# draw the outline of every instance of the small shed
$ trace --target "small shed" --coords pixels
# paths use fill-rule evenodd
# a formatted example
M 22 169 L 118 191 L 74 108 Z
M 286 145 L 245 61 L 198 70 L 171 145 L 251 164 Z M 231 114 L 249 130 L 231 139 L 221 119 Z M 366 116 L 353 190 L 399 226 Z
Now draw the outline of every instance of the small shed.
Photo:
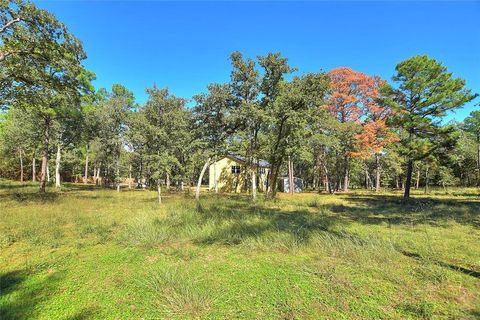
M 286 192 L 286 193 L 290 192 L 290 189 L 288 176 L 285 176 L 278 179 L 278 190 L 282 192 Z M 294 192 L 298 193 L 303 192 L 304 187 L 303 183 L 303 179 L 296 177 L 294 177 Z

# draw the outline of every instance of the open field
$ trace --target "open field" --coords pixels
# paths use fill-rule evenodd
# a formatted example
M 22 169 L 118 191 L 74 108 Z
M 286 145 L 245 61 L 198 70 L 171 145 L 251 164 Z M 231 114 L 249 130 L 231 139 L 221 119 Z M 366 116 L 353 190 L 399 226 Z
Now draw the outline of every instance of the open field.
M 447 196 L 442 190 L 423 197 L 419 192 L 411 201 L 404 201 L 395 193 L 375 194 L 364 192 L 341 195 L 302 194 L 291 196 L 283 195 L 276 201 L 259 200 L 255 205 L 242 195 L 204 195 L 199 212 L 191 195 L 175 194 L 167 195 L 163 205 L 158 206 L 154 191 L 115 191 L 70 184 L 58 191 L 50 190 L 44 197 L 36 193 L 37 185 L 0 181 L 0 319 L 133 319 L 193 318 L 212 319 L 379 319 L 440 318 L 475 319 L 480 317 L 480 201 L 477 189 L 453 189 Z

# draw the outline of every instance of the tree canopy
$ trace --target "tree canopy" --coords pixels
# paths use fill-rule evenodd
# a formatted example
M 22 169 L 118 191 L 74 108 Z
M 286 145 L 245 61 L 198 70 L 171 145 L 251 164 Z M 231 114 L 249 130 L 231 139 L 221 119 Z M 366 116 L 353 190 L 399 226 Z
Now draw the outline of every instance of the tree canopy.
M 272 52 L 262 56 L 248 57 L 239 52 L 230 54 L 231 71 L 229 80 L 224 83 L 212 83 L 192 98 L 175 96 L 169 89 L 153 86 L 147 89 L 148 101 L 138 105 L 132 92 L 121 84 L 114 84 L 110 90 L 94 87 L 92 82 L 97 76 L 82 65 L 86 55 L 81 43 L 67 28 L 50 13 L 24 0 L 0 0 L 0 105 L 3 111 L 0 123 L 0 175 L 23 180 L 28 174 L 35 181 L 39 170 L 42 193 L 49 181 L 60 187 L 60 181 L 82 181 L 119 189 L 124 185 L 157 188 L 160 202 L 162 185 L 170 192 L 197 185 L 197 199 L 209 165 L 225 155 L 236 155 L 246 160 L 241 173 L 246 183 L 241 187 L 256 200 L 260 160 L 268 160 L 269 171 L 265 189 L 269 196 L 275 197 L 279 178 L 287 177 L 292 184 L 294 176 L 303 179 L 305 187 L 322 192 L 348 192 L 350 188 L 371 188 L 378 192 L 382 187 L 404 189 L 404 196 L 409 197 L 411 188 L 434 184 L 446 187 L 453 184 L 480 185 L 480 111 L 474 111 L 462 122 L 446 123 L 442 120 L 448 112 L 459 108 L 476 97 L 461 78 L 454 77 L 441 62 L 424 55 L 415 56 L 397 64 L 391 81 L 344 66 L 325 72 L 300 73 L 280 52 Z M 50 179 L 49 168 L 55 165 L 55 177 Z M 216 183 L 212 191 L 219 192 Z M 36 160 L 41 159 L 40 169 Z

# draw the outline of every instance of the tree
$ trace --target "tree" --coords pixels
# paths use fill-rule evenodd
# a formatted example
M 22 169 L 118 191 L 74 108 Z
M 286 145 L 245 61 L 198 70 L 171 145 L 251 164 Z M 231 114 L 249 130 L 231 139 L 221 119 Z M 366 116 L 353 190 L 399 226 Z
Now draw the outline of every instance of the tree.
M 348 191 L 350 174 L 350 165 L 351 159 L 355 154 L 356 138 L 361 131 L 360 123 L 362 123 L 367 111 L 378 116 L 381 112 L 376 102 L 376 98 L 378 94 L 378 88 L 382 81 L 377 77 L 370 77 L 362 73 L 346 67 L 332 69 L 329 73 L 332 90 L 329 100 L 327 102 L 327 108 L 332 115 L 339 121 L 338 132 L 341 135 L 340 140 L 342 147 L 337 167 L 343 169 L 343 191 Z M 378 127 L 378 122 L 370 126 L 370 130 L 374 126 Z
M 447 111 L 458 108 L 476 97 L 471 91 L 465 88 L 465 81 L 459 78 L 454 78 L 440 62 L 423 55 L 424 56 L 415 56 L 400 63 L 396 67 L 396 74 L 393 79 L 397 87 L 384 87 L 385 98 L 383 102 L 397 110 L 394 118 L 396 125 L 406 132 L 400 141 L 404 149 L 404 153 L 407 159 L 406 179 L 404 197 L 408 198 L 410 194 L 413 166 L 414 161 L 423 159 L 439 148 L 448 148 L 452 146 L 452 127 L 440 127 L 439 120 L 445 116 Z
M 166 89 L 160 89 L 155 86 L 147 90 L 149 98 L 145 106 L 139 110 L 142 116 L 143 124 L 142 135 L 144 136 L 146 159 L 145 165 L 149 173 L 151 179 L 156 182 L 158 194 L 158 202 L 161 203 L 161 180 L 166 178 L 168 188 L 171 180 L 170 179 L 175 168 L 179 171 L 185 152 L 184 146 L 188 146 L 191 141 L 191 137 L 189 127 L 189 115 L 185 107 L 186 100 L 175 96 Z
M 289 132 L 284 130 L 288 126 L 287 121 L 292 118 L 292 114 L 279 114 L 279 108 L 286 112 L 289 107 L 295 109 L 302 109 L 287 103 L 282 105 L 278 103 L 280 96 L 288 90 L 284 79 L 285 75 L 289 74 L 297 70 L 289 66 L 287 58 L 282 57 L 280 53 L 270 53 L 266 56 L 262 57 L 258 57 L 260 66 L 263 68 L 263 76 L 260 85 L 260 91 L 262 95 L 260 106 L 263 113 L 263 117 L 262 121 L 269 132 L 276 131 L 273 140 L 265 140 L 265 144 L 269 145 L 268 141 L 274 142 L 267 151 L 270 162 L 270 171 L 267 192 L 271 193 L 272 197 L 275 197 L 279 171 L 286 156 L 288 155 L 289 165 L 289 185 L 293 186 L 293 165 L 291 157 L 292 150 L 281 149 L 283 141 L 288 141 Z M 289 188 L 293 193 L 293 187 Z M 259 140 L 257 134 L 257 144 Z
M 298 151 L 302 145 L 302 141 L 311 134 L 311 120 L 321 108 L 324 102 L 329 86 L 329 80 L 326 74 L 322 73 L 316 74 L 312 73 L 303 76 L 294 78 L 290 83 L 285 82 L 281 82 L 279 86 L 279 92 L 271 106 L 267 109 L 268 119 L 268 135 L 267 141 L 270 166 L 269 186 L 272 197 L 275 197 L 277 188 L 277 180 L 282 166 L 287 157 L 291 160 L 295 152 L 298 155 Z M 293 186 L 293 170 L 291 161 L 289 161 L 289 185 Z M 323 120 L 316 118 L 319 122 Z M 289 189 L 293 192 L 293 188 Z
M 36 119 L 31 113 L 27 112 L 20 108 L 12 106 L 6 114 L 5 117 L 1 123 L 0 138 L 2 142 L 0 148 L 6 159 L 13 159 L 18 160 L 20 175 L 20 181 L 24 181 L 25 175 L 25 168 L 24 164 L 26 159 L 31 157 L 33 163 L 42 133 L 36 124 Z M 32 178 L 35 177 L 35 172 L 32 172 Z
M 360 94 L 360 102 L 363 108 L 362 126 L 361 132 L 355 136 L 356 144 L 355 151 L 350 154 L 366 159 L 374 155 L 375 165 L 375 190 L 377 193 L 380 189 L 381 181 L 380 169 L 381 171 L 380 160 L 381 154 L 384 148 L 389 144 L 398 140 L 397 136 L 391 129 L 387 123 L 388 118 L 393 115 L 393 110 L 386 105 L 382 105 L 379 101 L 380 88 L 385 85 L 385 81 L 381 80 L 378 76 L 372 76 L 362 75 Z
M 476 162 L 477 186 L 480 186 L 480 111 L 472 111 L 469 116 L 464 120 L 465 126 L 465 131 L 471 134 L 475 138 L 477 146 L 476 151 Z
M 120 159 L 125 143 L 125 132 L 127 128 L 125 124 L 127 120 L 128 114 L 134 106 L 134 98 L 133 93 L 120 84 L 113 84 L 112 91 L 107 97 L 104 104 L 98 108 L 97 115 L 100 125 L 97 139 L 104 157 L 105 165 L 105 173 L 108 173 L 108 178 L 112 179 L 118 191 L 120 190 Z
M 233 67 L 230 83 L 231 92 L 234 97 L 234 120 L 238 129 L 237 134 L 241 143 L 238 150 L 245 156 L 246 162 L 246 167 L 244 173 L 246 179 L 251 178 L 251 185 L 252 199 L 256 200 L 256 182 L 255 159 L 259 159 L 259 140 L 260 127 L 263 116 L 262 111 L 259 107 L 259 74 L 256 68 L 255 60 L 249 59 L 244 59 L 240 52 L 234 52 L 231 56 L 231 62 Z
M 212 157 L 214 162 L 214 172 L 216 168 L 215 164 L 218 156 L 227 152 L 226 140 L 232 133 L 231 115 L 234 99 L 230 92 L 230 88 L 228 85 L 214 84 L 208 85 L 208 93 L 194 96 L 196 105 L 193 111 L 193 119 L 198 135 L 198 140 L 202 142 L 203 156 L 206 159 L 204 167 L 201 172 L 205 173 L 205 171 Z M 196 200 L 199 200 L 199 193 L 200 189 L 199 184 L 197 184 Z M 217 182 L 215 179 L 214 190 L 216 194 L 218 191 Z M 198 180 L 200 184 L 203 178 L 201 174 Z M 216 176 L 216 171 L 213 175 Z
M 251 59 L 243 59 L 243 57 L 238 51 L 231 55 L 233 69 L 230 84 L 232 94 L 234 97 L 234 106 L 232 119 L 235 128 L 237 128 L 235 141 L 239 142 L 238 147 L 239 151 L 243 154 L 246 160 L 245 178 L 252 178 L 250 183 L 252 198 L 255 202 L 257 188 L 256 171 L 258 167 L 258 162 L 265 150 L 262 138 L 265 133 L 265 128 L 268 127 L 268 110 L 273 108 L 276 100 L 280 94 L 281 90 L 281 86 L 285 75 L 294 71 L 288 64 L 288 59 L 282 57 L 280 53 L 270 53 L 265 56 L 261 56 L 257 57 L 259 66 L 263 69 L 261 74 L 257 69 L 255 61 Z
M 81 141 L 85 146 L 85 158 L 84 177 L 83 181 L 85 185 L 88 181 L 89 166 L 90 154 L 90 144 L 98 135 L 100 125 L 98 121 L 97 115 L 97 111 L 101 103 L 104 103 L 104 98 L 103 91 L 99 92 L 95 92 L 93 86 L 91 86 L 88 93 L 82 96 L 81 107 Z
M 61 118 L 53 121 L 51 128 L 52 141 L 52 145 L 56 146 L 55 154 L 55 187 L 57 188 L 61 187 L 62 165 L 62 154 L 66 151 L 72 151 L 77 146 L 81 144 L 81 138 L 83 134 L 83 115 L 80 111 L 72 114 L 67 117 Z
M 80 96 L 85 87 L 84 70 L 80 63 L 86 56 L 79 40 L 69 33 L 66 27 L 47 11 L 36 8 L 32 3 L 20 1 L 1 1 L 0 6 L 0 20 L 3 25 L 0 29 L 1 44 L 0 49 L 0 65 L 3 71 L 0 73 L 1 97 L 0 103 L 5 107 L 15 104 L 20 107 L 30 110 L 35 113 L 43 128 L 43 144 L 40 191 L 45 193 L 45 187 L 51 124 L 54 118 L 68 116 L 69 112 L 78 110 Z

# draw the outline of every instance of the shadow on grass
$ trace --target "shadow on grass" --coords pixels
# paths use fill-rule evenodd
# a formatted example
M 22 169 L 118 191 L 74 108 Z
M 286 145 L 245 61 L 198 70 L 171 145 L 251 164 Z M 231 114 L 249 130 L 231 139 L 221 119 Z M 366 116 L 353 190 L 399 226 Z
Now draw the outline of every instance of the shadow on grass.
M 474 319 L 480 319 L 480 309 L 478 309 L 474 310 L 476 309 L 472 310 L 469 312 L 473 317 L 474 315 Z
M 69 183 L 64 183 L 60 189 L 54 189 L 50 186 L 45 193 L 40 193 L 38 190 L 39 184 L 30 182 L 24 184 L 4 183 L 0 183 L 0 191 L 5 191 L 0 193 L 0 201 L 5 200 L 12 200 L 20 203 L 24 202 L 45 203 L 49 203 L 54 202 L 59 199 L 62 195 L 82 191 L 96 191 L 104 189 L 100 186 Z M 94 194 L 90 195 L 86 193 L 79 193 L 78 197 L 81 198 L 91 199 L 112 197 L 103 195 L 99 196 Z
M 26 183 L 4 183 L 0 182 L 0 190 L 4 189 L 5 190 L 12 190 L 23 189 L 33 187 L 38 187 L 38 185 L 36 184 L 30 183 L 24 182 Z
M 44 193 L 34 192 L 12 192 L 0 194 L 0 201 L 7 200 L 12 200 L 20 203 L 25 202 L 46 203 L 55 202 L 58 198 L 60 193 L 54 192 L 48 192 Z
M 253 204 L 241 196 L 231 196 L 223 201 L 219 201 L 213 197 L 206 197 L 197 212 L 198 216 L 194 217 L 193 223 L 201 228 L 209 224 L 215 227 L 205 236 L 198 238 L 195 242 L 206 245 L 216 244 L 227 245 L 238 245 L 250 240 L 263 241 L 268 245 L 281 238 L 274 238 L 284 233 L 289 236 L 298 244 L 307 244 L 315 233 L 322 233 L 334 239 L 347 240 L 356 245 L 367 245 L 372 241 L 347 232 L 339 230 L 336 226 L 348 224 L 354 222 L 364 224 L 421 224 L 425 223 L 439 226 L 451 219 L 463 224 L 479 226 L 480 202 L 461 200 L 446 200 L 429 198 L 404 200 L 399 197 L 392 196 L 346 195 L 346 205 L 338 205 L 322 204 L 321 195 L 316 202 L 307 203 L 296 210 L 287 210 L 280 208 L 270 208 L 261 203 Z M 429 261 L 444 267 L 480 279 L 480 273 L 475 266 L 465 268 L 461 266 L 441 261 Z M 410 257 L 423 261 L 419 255 L 411 254 Z M 408 254 L 397 248 L 402 255 Z M 262 239 L 264 235 L 268 236 Z
M 200 244 L 212 244 L 237 245 L 249 239 L 261 238 L 265 234 L 273 235 L 282 233 L 291 236 L 296 244 L 304 244 L 308 243 L 315 232 L 325 232 L 332 236 L 339 238 L 348 238 L 350 235 L 346 233 L 334 231 L 333 226 L 344 223 L 343 219 L 331 215 L 319 213 L 313 213 L 307 209 L 302 209 L 290 211 L 285 211 L 278 208 L 268 208 L 261 204 L 252 204 L 245 200 L 244 196 L 229 196 L 227 201 L 215 201 L 215 197 L 207 198 L 208 200 L 200 205 L 197 205 L 195 221 L 194 223 L 201 227 L 209 224 L 215 226 L 214 230 L 208 235 L 195 241 Z
M 475 278 L 480 278 L 480 272 L 455 265 L 436 260 L 429 260 L 429 261 L 439 265 L 440 266 L 456 271 Z M 404 256 L 412 258 L 419 261 L 425 261 L 425 259 L 420 255 L 416 253 L 405 251 L 400 251 Z
M 398 196 L 386 195 L 347 195 L 345 198 L 349 205 L 322 205 L 322 207 L 346 219 L 364 224 L 378 224 L 383 223 L 392 224 L 405 224 L 412 225 L 425 223 L 437 226 L 440 226 L 449 220 L 453 220 L 461 224 L 470 225 L 476 227 L 480 227 L 480 202 L 475 200 L 426 198 L 418 198 L 404 199 Z
M 75 313 L 74 315 L 67 318 L 69 320 L 82 320 L 91 319 L 95 318 L 96 314 L 96 309 L 91 307 L 87 307 L 89 308 L 85 308 Z
M 363 224 L 409 225 L 426 224 L 442 227 L 450 220 L 476 227 L 480 227 L 480 202 L 464 200 L 426 198 L 405 200 L 399 196 L 381 195 L 354 195 L 341 195 L 347 202 L 341 205 L 331 204 L 322 204 L 322 195 L 310 203 L 300 204 L 299 209 L 290 211 L 279 208 L 272 208 L 265 204 L 270 202 L 252 204 L 245 195 L 210 195 L 205 197 L 200 207 L 196 206 L 199 217 L 195 217 L 195 222 L 201 226 L 210 223 L 216 226 L 211 234 L 197 241 L 204 244 L 218 243 L 236 245 L 248 239 L 257 238 L 269 233 L 286 233 L 292 236 L 299 243 L 307 243 L 311 237 L 312 233 L 319 231 L 328 233 L 332 236 L 339 238 L 349 238 L 357 243 L 361 243 L 360 239 L 355 239 L 347 233 L 333 231 L 335 225 L 345 225 L 353 222 Z
M 28 279 L 29 273 L 21 270 L 17 270 L 0 274 L 0 297 L 2 302 L 0 304 L 0 319 L 29 319 L 34 318 L 34 314 L 38 304 L 47 300 L 53 295 L 57 287 L 58 282 L 62 279 L 62 275 L 57 273 L 50 274 L 34 285 L 29 284 L 28 286 L 23 284 Z M 9 295 L 13 295 L 10 297 L 6 297 Z
M 1 274 L 0 275 L 0 297 L 4 296 L 12 292 L 13 291 L 24 281 L 25 277 L 24 273 L 18 270 L 14 271 L 8 272 Z

